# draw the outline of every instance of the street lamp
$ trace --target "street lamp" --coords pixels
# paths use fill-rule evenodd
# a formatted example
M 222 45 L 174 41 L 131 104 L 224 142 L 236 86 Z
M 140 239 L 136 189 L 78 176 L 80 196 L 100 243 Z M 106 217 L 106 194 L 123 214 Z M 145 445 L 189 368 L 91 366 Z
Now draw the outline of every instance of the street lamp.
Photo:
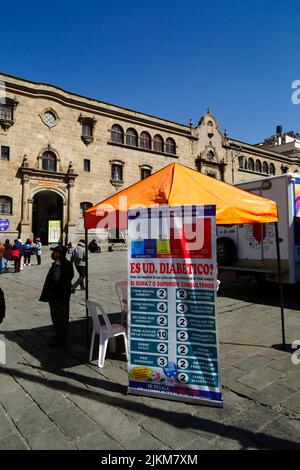
M 242 154 L 243 151 L 241 146 L 234 146 L 232 149 L 232 156 L 231 160 L 232 166 L 232 184 L 234 184 L 234 161 L 239 157 L 242 155 L 243 159 L 242 160 L 242 166 L 244 169 L 245 161 L 245 156 L 243 155 Z M 235 149 L 236 153 L 234 154 L 233 152 Z

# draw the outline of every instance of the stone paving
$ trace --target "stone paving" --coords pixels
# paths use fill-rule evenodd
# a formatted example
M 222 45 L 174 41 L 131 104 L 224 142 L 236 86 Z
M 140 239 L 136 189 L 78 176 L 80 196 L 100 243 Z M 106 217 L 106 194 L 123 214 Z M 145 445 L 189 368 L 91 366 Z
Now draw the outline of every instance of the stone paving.
M 121 342 L 117 344 L 117 353 L 108 353 L 104 369 L 99 369 L 94 361 L 89 363 L 85 340 L 85 312 L 83 292 L 76 292 L 71 301 L 70 344 L 64 349 L 49 348 L 49 340 L 53 334 L 48 305 L 37 301 L 50 261 L 49 251 L 45 249 L 42 266 L 32 265 L 19 274 L 5 273 L 0 276 L 0 284 L 6 295 L 7 315 L 0 327 L 0 339 L 4 339 L 7 345 L 7 365 L 0 368 L 0 449 L 46 449 L 151 450 L 174 449 L 179 450 L 226 449 L 300 449 L 300 365 L 293 365 L 290 352 L 280 350 L 281 337 L 280 320 L 276 287 L 261 289 L 247 278 L 223 280 L 218 297 L 218 322 L 224 404 L 224 409 L 220 409 L 127 394 L 127 382 L 126 363 Z M 101 301 L 113 318 L 120 318 L 120 308 L 114 286 L 115 281 L 126 277 L 126 251 L 90 255 L 90 297 Z M 286 332 L 289 343 L 300 338 L 300 301 L 297 297 L 297 289 L 286 289 Z

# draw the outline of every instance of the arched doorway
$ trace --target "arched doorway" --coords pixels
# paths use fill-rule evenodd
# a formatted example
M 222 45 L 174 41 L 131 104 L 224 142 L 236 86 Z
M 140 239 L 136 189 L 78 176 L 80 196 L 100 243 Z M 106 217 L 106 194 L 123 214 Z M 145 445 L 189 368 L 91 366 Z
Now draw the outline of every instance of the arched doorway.
M 63 199 L 60 195 L 53 191 L 47 190 L 42 190 L 33 196 L 32 217 L 32 232 L 35 238 L 37 236 L 41 237 L 42 244 L 46 245 L 52 242 L 57 242 L 56 237 L 59 237 L 59 241 L 62 241 L 63 217 Z M 49 240 L 49 228 L 55 225 L 53 221 L 56 221 L 57 232 L 54 234 L 54 238 Z M 52 221 L 52 223 L 48 224 Z

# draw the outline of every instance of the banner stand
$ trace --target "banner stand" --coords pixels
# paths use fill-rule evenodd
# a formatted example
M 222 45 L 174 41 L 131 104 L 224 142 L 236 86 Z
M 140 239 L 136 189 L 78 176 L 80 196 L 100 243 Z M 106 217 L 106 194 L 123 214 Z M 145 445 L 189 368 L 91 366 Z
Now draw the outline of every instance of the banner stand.
M 129 384 L 128 393 L 219 407 L 224 406 L 221 388 L 217 328 L 216 300 L 217 272 L 215 239 L 216 235 L 215 206 L 207 205 L 193 205 L 191 206 L 162 206 L 149 209 L 128 210 L 128 264 L 129 268 L 128 291 Z

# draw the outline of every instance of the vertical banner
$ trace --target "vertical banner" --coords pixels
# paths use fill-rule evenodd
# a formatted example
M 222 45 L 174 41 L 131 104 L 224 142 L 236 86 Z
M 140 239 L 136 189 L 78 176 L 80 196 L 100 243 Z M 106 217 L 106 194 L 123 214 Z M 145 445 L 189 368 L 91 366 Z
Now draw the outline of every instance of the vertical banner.
M 48 243 L 57 243 L 60 241 L 61 233 L 61 221 L 59 220 L 49 220 L 48 224 Z
M 219 371 L 216 314 L 216 289 L 217 283 L 215 206 L 162 206 L 151 208 L 130 210 L 128 214 L 129 271 L 128 296 L 129 376 L 129 393 L 142 394 L 164 398 L 223 406 Z

